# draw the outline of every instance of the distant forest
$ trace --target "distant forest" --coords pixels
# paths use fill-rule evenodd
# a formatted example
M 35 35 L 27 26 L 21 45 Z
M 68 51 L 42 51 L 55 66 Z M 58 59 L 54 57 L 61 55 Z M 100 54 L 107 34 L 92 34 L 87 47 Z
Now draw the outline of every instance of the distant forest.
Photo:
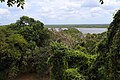
M 108 28 L 109 26 L 109 24 L 59 24 L 57 25 L 45 25 L 45 27 L 50 28 Z

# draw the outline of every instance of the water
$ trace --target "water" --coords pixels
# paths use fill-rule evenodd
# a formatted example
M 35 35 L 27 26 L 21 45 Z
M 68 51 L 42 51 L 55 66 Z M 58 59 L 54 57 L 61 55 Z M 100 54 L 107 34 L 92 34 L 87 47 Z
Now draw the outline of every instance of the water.
M 107 28 L 77 28 L 78 30 L 85 34 L 88 33 L 92 34 L 95 33 L 96 34 L 101 33 L 107 31 Z
M 84 34 L 90 33 L 91 34 L 95 33 L 96 34 L 101 33 L 107 31 L 107 28 L 75 28 L 77 29 L 83 33 Z M 60 30 L 67 30 L 69 28 L 53 28 L 53 30 L 59 31 Z M 49 29 L 51 29 L 50 27 Z

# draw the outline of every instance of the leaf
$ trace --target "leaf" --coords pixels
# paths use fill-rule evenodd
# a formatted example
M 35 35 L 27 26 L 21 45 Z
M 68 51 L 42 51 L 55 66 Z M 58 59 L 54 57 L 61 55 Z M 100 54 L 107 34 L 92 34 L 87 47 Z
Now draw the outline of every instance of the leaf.
M 100 3 L 103 4 L 104 3 L 103 0 L 100 0 Z
M 17 6 L 18 8 L 20 6 L 20 2 Z
M 25 9 L 23 8 L 25 7 L 21 6 L 22 9 Z

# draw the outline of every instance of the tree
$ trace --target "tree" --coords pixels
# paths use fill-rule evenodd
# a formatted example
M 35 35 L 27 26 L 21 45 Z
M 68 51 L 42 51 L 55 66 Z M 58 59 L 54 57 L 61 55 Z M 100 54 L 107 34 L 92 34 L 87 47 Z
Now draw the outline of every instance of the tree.
M 49 56 L 49 33 L 48 29 L 43 26 L 44 24 L 37 20 L 35 20 L 32 18 L 26 17 L 28 16 L 24 16 L 20 18 L 21 19 L 16 21 L 18 22 L 14 23 L 10 24 L 11 25 L 0 26 L 0 66 L 0 80 L 7 80 L 4 78 L 11 78 L 11 79 L 15 77 L 19 74 L 21 74 L 27 72 L 32 72 L 41 73 L 42 71 L 43 75 L 46 70 L 47 72 L 48 67 L 46 62 Z
M 6 78 L 10 77 L 9 78 L 13 77 L 17 75 L 19 70 L 18 68 L 19 64 L 18 61 L 20 61 L 22 54 L 26 52 L 25 51 L 28 45 L 27 41 L 26 41 L 22 35 L 15 33 L 16 32 L 12 30 L 7 28 L 8 27 L 3 26 L 5 27 L 0 27 L 0 66 L 1 64 L 0 69 L 0 75 L 2 74 L 4 76 L 0 76 L 0 79 L 1 80 L 5 80 L 5 78 Z
M 22 16 L 22 18 L 21 16 L 19 20 L 17 20 L 17 22 L 7 26 L 10 28 L 10 29 L 18 31 L 18 33 L 22 35 L 28 42 L 32 42 L 30 41 L 35 42 L 36 45 L 40 47 L 41 45 L 41 47 L 47 45 L 45 44 L 49 43 L 48 38 L 49 40 L 49 32 L 47 28 L 44 28 L 44 24 L 41 22 L 37 20 L 35 20 L 32 18 L 30 18 L 26 16 Z
M 23 7 L 25 3 L 24 4 L 25 0 L 0 0 L 2 2 L 8 1 L 7 2 L 8 7 L 10 7 L 14 5 L 15 4 L 17 4 L 17 7 L 21 7 L 23 9 L 25 7 Z
M 101 41 L 100 42 L 97 46 L 98 47 L 97 52 L 99 55 L 96 60 L 95 64 L 94 64 L 97 68 L 95 69 L 99 71 L 97 72 L 101 74 L 98 75 L 102 75 L 104 76 L 103 80 L 119 80 L 120 78 L 120 10 L 118 10 L 118 12 L 114 15 L 113 20 L 110 25 L 108 29 L 106 38 L 105 38 Z
M 110 80 L 119 80 L 120 78 L 120 10 L 118 10 L 118 11 L 115 15 L 113 19 L 113 22 L 111 23 L 109 28 L 108 29 L 108 38 L 107 42 L 109 51 L 108 57 L 109 63 L 108 62 L 109 68 L 108 72 L 109 70 L 109 76 Z
M 67 64 L 66 60 L 65 55 L 67 51 L 66 45 L 65 47 L 63 44 L 54 42 L 54 43 L 51 44 L 51 47 L 52 51 L 51 49 L 52 55 L 51 54 L 50 58 L 48 58 L 48 62 L 50 66 L 51 72 L 51 80 L 66 80 L 64 79 L 65 77 L 65 71 L 67 68 Z

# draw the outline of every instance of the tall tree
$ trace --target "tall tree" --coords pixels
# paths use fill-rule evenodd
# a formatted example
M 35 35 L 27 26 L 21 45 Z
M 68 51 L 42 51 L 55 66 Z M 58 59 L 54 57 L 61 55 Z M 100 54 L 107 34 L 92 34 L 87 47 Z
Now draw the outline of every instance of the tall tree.
M 118 10 L 118 11 L 115 15 L 113 19 L 113 22 L 111 23 L 109 28 L 108 29 L 108 39 L 107 43 L 108 43 L 109 52 L 108 56 L 109 62 L 108 66 L 109 64 L 109 76 L 110 80 L 119 80 L 120 78 L 120 10 Z

